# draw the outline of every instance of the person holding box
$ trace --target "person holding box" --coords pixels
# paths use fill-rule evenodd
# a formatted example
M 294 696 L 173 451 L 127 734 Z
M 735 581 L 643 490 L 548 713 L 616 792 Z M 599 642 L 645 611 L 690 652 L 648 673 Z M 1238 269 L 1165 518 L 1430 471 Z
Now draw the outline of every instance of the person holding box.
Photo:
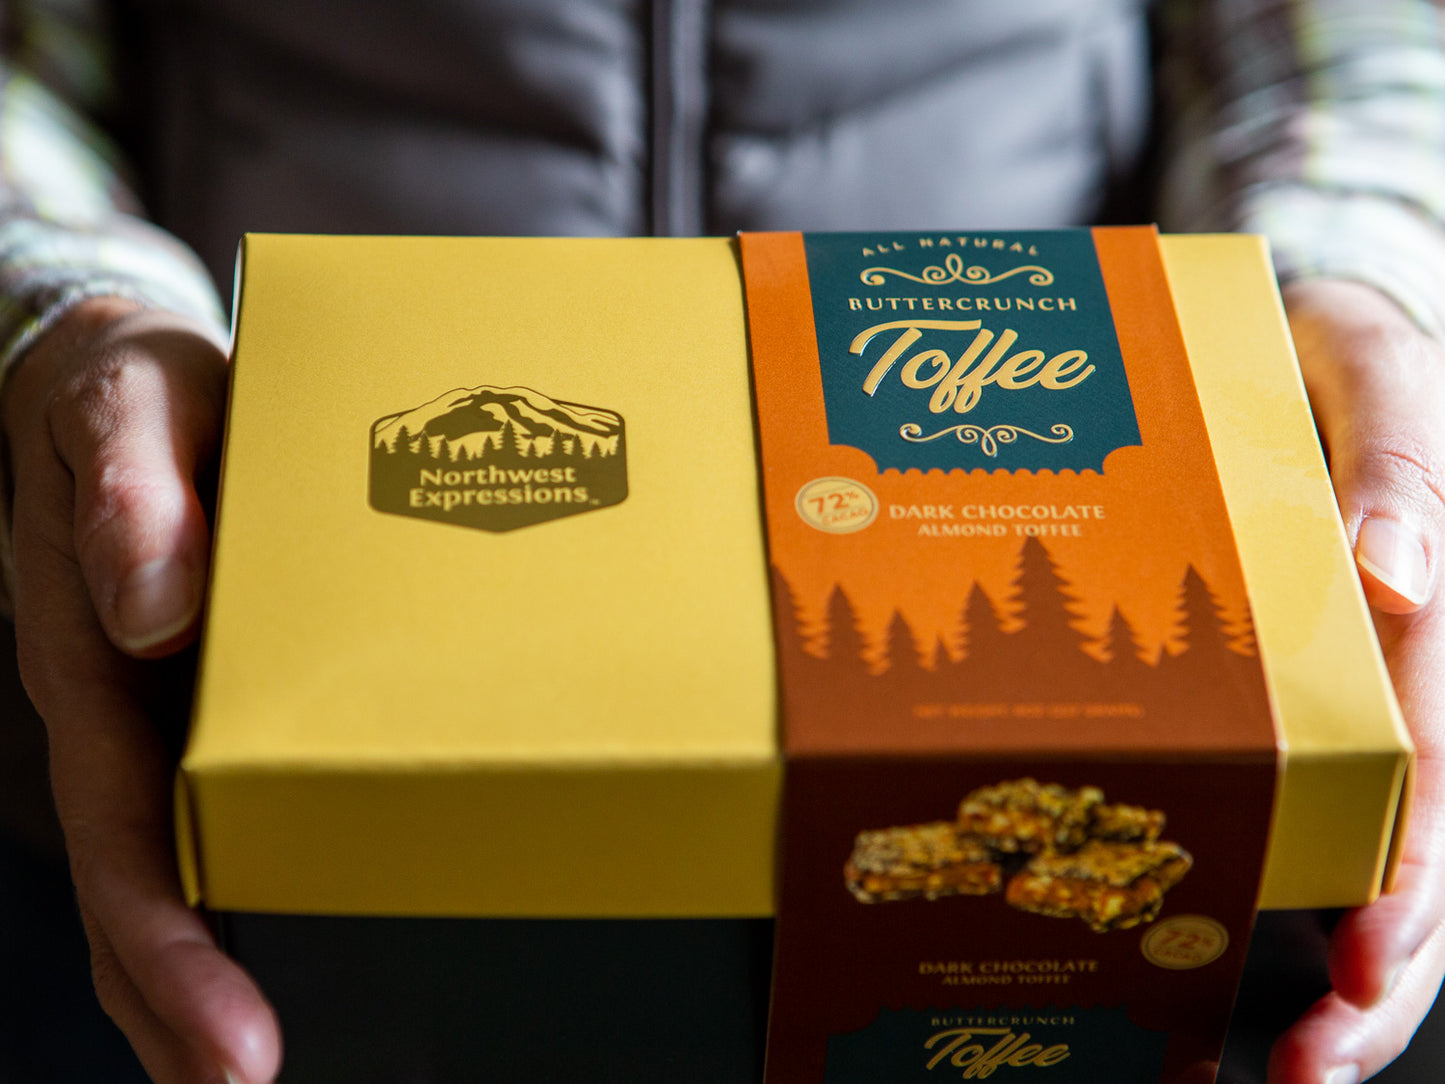
M 937 2 L 610 5 L 512 2 L 161 4 L 14 0 L 1 6 L 9 44 L 0 89 L 0 422 L 0 551 L 26 686 L 48 726 L 53 783 L 102 1001 L 156 1081 L 264 1084 L 279 1072 L 282 1038 L 262 991 L 224 954 L 179 894 L 170 832 L 170 763 L 146 700 L 176 675 L 161 664 L 195 639 L 208 562 L 207 487 L 220 435 L 226 375 L 224 316 L 212 283 L 226 281 L 241 231 L 596 234 L 728 232 L 740 228 L 1034 227 L 1156 217 L 1171 231 L 1246 230 L 1269 235 L 1346 528 L 1420 758 L 1413 816 L 1396 891 L 1338 924 L 1329 960 L 1334 989 L 1277 1042 L 1270 1074 L 1276 1084 L 1355 1084 L 1394 1058 L 1431 1005 L 1445 969 L 1445 617 L 1436 572 L 1445 535 L 1445 11 L 1428 0 L 1080 0 Z M 134 157 L 148 218 L 115 149 L 85 117 L 106 122 Z

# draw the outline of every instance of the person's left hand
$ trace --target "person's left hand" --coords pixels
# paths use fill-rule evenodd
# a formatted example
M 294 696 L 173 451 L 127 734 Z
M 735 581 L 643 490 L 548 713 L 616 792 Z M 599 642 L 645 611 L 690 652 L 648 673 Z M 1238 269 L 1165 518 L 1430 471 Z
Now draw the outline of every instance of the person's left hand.
M 1418 749 L 1415 792 L 1398 879 L 1391 893 L 1343 918 L 1332 937 L 1329 963 L 1333 990 L 1276 1042 L 1269 1068 L 1270 1084 L 1355 1084 L 1379 1071 L 1403 1051 L 1434 1002 L 1445 971 L 1445 600 L 1439 584 L 1439 564 L 1445 557 L 1445 348 L 1422 332 L 1393 302 L 1367 285 L 1339 281 L 1296 282 L 1285 290 L 1286 306 L 1347 533 L 1400 703 Z
M 183 650 L 196 638 L 211 537 L 205 509 L 222 423 L 227 370 L 226 353 L 211 329 L 161 309 L 144 310 L 126 299 L 96 297 L 73 307 L 17 360 L 0 394 L 0 437 L 12 468 L 16 643 L 22 679 L 47 728 L 51 782 L 91 956 L 96 993 L 156 1084 L 268 1084 L 277 1076 L 282 1044 L 276 1015 L 252 979 L 223 952 L 201 916 L 186 905 L 176 867 L 172 816 L 173 764 L 162 733 L 181 729 L 193 669 Z

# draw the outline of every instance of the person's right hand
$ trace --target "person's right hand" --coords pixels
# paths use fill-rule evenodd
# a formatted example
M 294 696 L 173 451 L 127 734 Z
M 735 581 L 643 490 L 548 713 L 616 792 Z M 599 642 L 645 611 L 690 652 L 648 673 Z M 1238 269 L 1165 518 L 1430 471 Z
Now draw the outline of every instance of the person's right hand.
M 1414 796 L 1406 825 L 1400 870 L 1393 889 L 1371 904 L 1346 914 L 1333 931 L 1328 964 L 1334 990 L 1315 1004 L 1276 1044 L 1270 1066 L 1270 1084 L 1355 1084 L 1372 1076 L 1402 1052 L 1436 1000 L 1445 970 L 1445 583 L 1439 571 L 1445 537 L 1445 430 L 1445 347 L 1427 336 L 1391 299 L 1362 283 L 1319 280 L 1295 282 L 1284 290 L 1290 322 L 1343 519 L 1400 704 L 1417 749 Z
M 205 923 L 183 901 L 174 856 L 171 807 L 173 767 L 153 721 L 154 704 L 190 678 L 163 661 L 195 639 L 209 553 L 209 529 L 197 482 L 214 465 L 227 378 L 224 350 L 204 328 L 181 318 L 105 297 L 76 306 L 28 350 L 6 380 L 0 413 L 13 482 L 14 605 L 21 675 L 48 730 L 52 783 L 87 935 L 97 995 L 157 1084 L 268 1084 L 279 1070 L 281 1037 L 275 1015 L 251 979 L 219 950 Z

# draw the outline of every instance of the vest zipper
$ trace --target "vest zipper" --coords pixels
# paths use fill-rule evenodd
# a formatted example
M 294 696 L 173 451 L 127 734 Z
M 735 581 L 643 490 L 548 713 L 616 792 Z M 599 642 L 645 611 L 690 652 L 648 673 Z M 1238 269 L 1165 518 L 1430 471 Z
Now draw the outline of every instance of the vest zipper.
M 709 13 L 708 0 L 651 0 L 651 140 L 650 201 L 651 233 L 661 236 L 696 236 L 704 227 L 703 197 L 703 143 L 707 110 L 707 78 L 706 71 Z

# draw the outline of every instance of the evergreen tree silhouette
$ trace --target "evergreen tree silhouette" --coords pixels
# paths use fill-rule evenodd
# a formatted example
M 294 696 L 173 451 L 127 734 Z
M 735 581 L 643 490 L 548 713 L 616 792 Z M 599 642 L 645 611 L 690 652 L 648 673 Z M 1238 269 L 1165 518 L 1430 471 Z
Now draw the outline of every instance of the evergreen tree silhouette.
M 826 638 L 826 657 L 832 670 L 853 675 L 865 673 L 868 667 L 865 655 L 866 642 L 860 628 L 856 611 L 840 585 L 835 585 L 829 595 L 826 607 L 826 617 L 824 634 Z
M 497 450 L 504 459 L 516 453 L 519 440 L 515 425 L 510 418 L 504 422 L 499 434 Z
M 959 641 L 965 661 L 986 659 L 996 654 L 1003 642 L 1005 635 L 1002 630 L 995 607 L 979 583 L 975 582 L 970 589 L 960 619 L 961 624 Z
M 1073 608 L 1076 604 L 1047 549 L 1037 538 L 1028 537 L 1022 546 L 1015 582 L 1018 602 L 1022 603 L 1024 628 L 1014 636 L 1012 646 L 1046 658 L 1064 660 L 1073 652 L 1082 656 L 1087 637 L 1072 624 L 1078 618 Z
M 788 661 L 807 654 L 798 602 L 790 585 L 776 565 L 770 565 L 770 586 L 773 603 L 775 636 L 779 657 L 786 666 Z
M 1142 657 L 1142 649 L 1134 629 L 1116 604 L 1111 613 L 1103 644 L 1110 666 L 1121 669 L 1130 669 L 1147 665 Z
M 1238 653 L 1255 658 L 1258 654 L 1258 646 L 1251 608 L 1246 604 L 1245 611 L 1238 625 L 1231 642 Z
M 411 435 L 407 426 L 403 423 L 399 427 L 393 443 L 389 450 L 393 454 L 408 454 L 410 450 Z
M 1186 699 L 1192 712 L 1200 719 L 1218 718 L 1235 720 L 1253 714 L 1263 716 L 1268 709 L 1262 671 L 1256 659 L 1235 650 L 1218 600 L 1197 570 L 1190 564 L 1181 582 L 1177 604 L 1184 646 L 1178 653 L 1160 659 L 1159 672 L 1175 695 Z
M 1217 657 L 1230 651 L 1230 640 L 1218 601 L 1202 577 L 1191 564 L 1187 568 L 1179 591 L 1178 606 L 1181 617 L 1185 651 L 1200 656 Z
M 884 669 L 895 677 L 916 679 L 923 670 L 916 641 L 912 629 L 901 613 L 895 609 L 886 631 Z
M 925 664 L 927 668 L 936 674 L 941 672 L 948 664 L 953 661 L 943 637 L 939 635 L 935 640 L 931 651 Z

